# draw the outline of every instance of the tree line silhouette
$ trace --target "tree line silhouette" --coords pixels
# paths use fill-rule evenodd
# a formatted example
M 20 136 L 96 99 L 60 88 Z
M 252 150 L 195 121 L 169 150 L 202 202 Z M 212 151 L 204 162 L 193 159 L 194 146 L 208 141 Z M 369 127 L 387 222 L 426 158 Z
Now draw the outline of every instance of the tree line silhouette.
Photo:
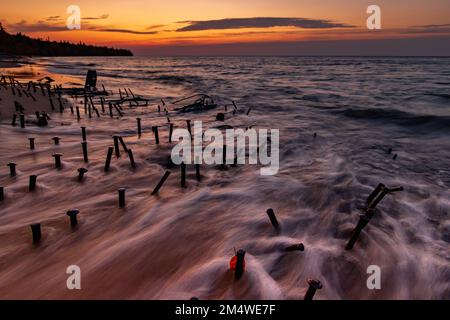
M 31 38 L 21 33 L 17 33 L 16 35 L 9 34 L 0 23 L 0 54 L 9 55 L 38 56 L 131 56 L 133 55 L 131 51 L 124 49 L 118 49 L 102 46 L 87 45 L 81 42 L 78 44 L 71 43 L 66 41 L 54 41 Z

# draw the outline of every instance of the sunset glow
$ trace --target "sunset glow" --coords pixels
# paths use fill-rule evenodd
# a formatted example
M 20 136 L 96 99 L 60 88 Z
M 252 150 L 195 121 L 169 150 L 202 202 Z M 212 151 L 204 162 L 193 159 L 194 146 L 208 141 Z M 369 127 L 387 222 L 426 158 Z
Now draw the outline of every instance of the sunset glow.
M 450 35 L 449 17 L 450 5 L 446 0 L 432 0 L 425 3 L 419 0 L 405 1 L 394 1 L 381 0 L 376 3 L 382 9 L 382 30 L 373 31 L 366 29 L 367 7 L 373 2 L 365 1 L 300 1 L 284 0 L 275 2 L 271 1 L 213 1 L 201 0 L 187 1 L 175 0 L 170 2 L 137 0 L 125 1 L 94 1 L 80 0 L 75 2 L 63 1 L 53 1 L 39 2 L 26 0 L 19 3 L 9 2 L 2 4 L 1 22 L 10 32 L 22 32 L 33 37 L 55 40 L 63 40 L 93 44 L 118 46 L 132 48 L 149 48 L 157 46 L 201 45 L 237 43 L 318 40 L 336 40 L 389 39 L 446 36 Z M 81 30 L 67 30 L 66 25 L 67 15 L 66 10 L 71 3 L 81 8 Z M 313 28 L 290 24 L 289 19 L 306 19 L 317 23 L 326 22 L 334 25 L 330 28 L 325 24 Z M 282 21 L 270 26 L 270 20 L 261 27 L 258 23 L 263 19 L 279 19 Z M 245 19 L 246 25 L 236 27 L 234 22 Z M 219 27 L 208 27 L 217 23 Z M 224 27 L 228 22 L 230 27 Z

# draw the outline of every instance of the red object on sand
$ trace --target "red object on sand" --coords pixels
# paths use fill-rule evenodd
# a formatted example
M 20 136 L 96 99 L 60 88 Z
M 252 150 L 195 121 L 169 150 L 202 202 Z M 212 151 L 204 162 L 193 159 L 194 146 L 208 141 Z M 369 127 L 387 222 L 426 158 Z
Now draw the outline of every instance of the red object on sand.
M 237 257 L 236 255 L 232 257 L 230 261 L 230 270 L 233 270 L 233 272 L 236 268 Z M 245 259 L 243 262 L 243 268 L 245 271 Z

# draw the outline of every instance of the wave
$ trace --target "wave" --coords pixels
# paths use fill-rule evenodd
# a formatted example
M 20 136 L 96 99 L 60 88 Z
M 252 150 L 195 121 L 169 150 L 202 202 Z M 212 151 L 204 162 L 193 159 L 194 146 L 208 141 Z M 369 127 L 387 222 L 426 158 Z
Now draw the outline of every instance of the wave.
M 415 127 L 419 126 L 426 127 L 430 129 L 450 131 L 450 116 L 420 115 L 394 109 L 375 108 L 361 109 L 352 108 L 336 112 L 350 118 L 372 120 L 381 120 L 403 126 L 411 126 Z

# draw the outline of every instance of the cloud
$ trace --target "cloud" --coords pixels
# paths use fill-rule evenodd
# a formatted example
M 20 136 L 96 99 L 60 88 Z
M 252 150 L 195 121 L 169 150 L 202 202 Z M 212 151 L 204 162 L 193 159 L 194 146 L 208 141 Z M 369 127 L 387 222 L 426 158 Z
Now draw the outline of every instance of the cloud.
M 350 28 L 355 26 L 348 25 L 327 20 L 322 20 L 302 18 L 288 18 L 266 17 L 256 17 L 252 18 L 231 18 L 216 20 L 194 21 L 181 21 L 178 23 L 188 23 L 189 25 L 178 29 L 175 31 L 182 32 L 189 31 L 212 30 L 234 29 L 249 28 L 259 28 L 282 27 L 293 27 L 309 29 L 340 28 Z
M 439 28 L 450 27 L 450 24 L 437 24 L 433 25 L 428 25 L 416 26 L 412 26 L 409 28 Z
M 403 32 L 403 34 L 445 34 L 449 33 L 450 35 L 450 24 L 433 24 L 435 25 L 430 25 L 412 26 L 408 29 Z
M 55 21 L 62 20 L 61 16 L 50 16 L 45 19 L 47 21 Z
M 147 35 L 156 34 L 159 32 L 155 31 L 137 31 L 128 29 L 112 28 L 105 28 L 89 27 L 88 30 L 93 31 L 104 32 L 123 33 L 134 34 L 143 35 Z
M 109 15 L 108 14 L 104 14 L 98 17 L 82 17 L 82 20 L 103 20 L 109 18 Z
M 29 32 L 54 32 L 69 31 L 64 23 L 48 23 L 43 21 L 39 21 L 36 23 L 28 23 L 24 20 L 17 23 L 8 25 L 8 27 L 14 32 L 20 32 L 24 33 Z M 91 25 L 87 22 L 81 25 L 81 30 L 85 30 L 99 32 L 122 33 L 142 35 L 149 35 L 159 33 L 156 31 L 141 31 L 129 29 L 118 28 L 114 26 L 97 26 Z

